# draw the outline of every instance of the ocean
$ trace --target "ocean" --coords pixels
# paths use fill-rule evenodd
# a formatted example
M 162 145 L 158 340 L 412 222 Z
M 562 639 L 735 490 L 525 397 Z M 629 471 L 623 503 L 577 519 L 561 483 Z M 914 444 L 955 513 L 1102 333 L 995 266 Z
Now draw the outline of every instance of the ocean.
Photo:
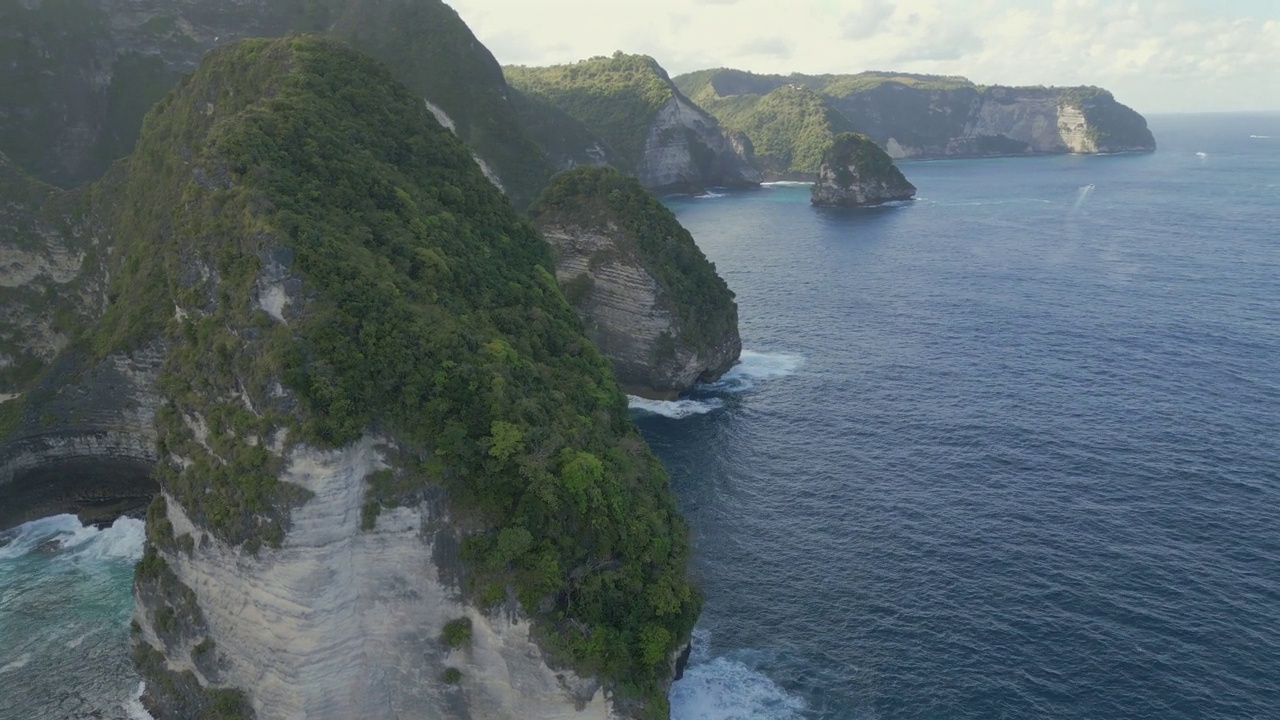
M 671 691 L 676 720 L 1242 719 L 1280 717 L 1280 115 L 1150 116 L 1160 150 L 1153 155 L 1067 156 L 902 163 L 919 199 L 889 207 L 838 211 L 811 208 L 806 186 L 783 185 L 668 202 L 737 294 L 746 353 L 728 377 L 677 402 L 633 402 L 636 421 L 666 466 L 694 535 L 694 574 L 707 599 L 687 674 Z M 131 561 L 141 550 L 141 526 L 126 519 L 99 533 L 63 516 L 26 525 L 0 551 L 0 718 L 136 717 L 137 682 L 126 661 Z

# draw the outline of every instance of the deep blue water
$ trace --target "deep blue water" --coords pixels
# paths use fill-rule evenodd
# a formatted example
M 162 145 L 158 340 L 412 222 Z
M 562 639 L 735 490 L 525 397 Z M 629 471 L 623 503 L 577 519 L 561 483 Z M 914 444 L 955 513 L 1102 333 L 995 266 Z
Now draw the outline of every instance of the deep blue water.
M 779 187 L 671 204 L 738 295 L 746 355 L 728 379 L 683 401 L 648 405 L 679 420 L 637 410 L 637 421 L 667 466 L 695 534 L 695 574 L 707 597 L 691 668 L 671 693 L 677 720 L 885 719 L 1223 720 L 1280 716 L 1280 115 L 1152 117 L 1160 152 L 1144 156 L 1028 158 L 903 164 L 921 199 L 898 207 L 839 212 L 812 209 L 805 188 Z M 140 718 L 127 650 L 132 562 L 141 554 L 141 524 L 126 519 L 99 533 L 66 516 L 29 523 L 0 550 L 0 718 Z
M 690 677 L 675 686 L 673 698 L 678 718 L 1158 719 L 1280 718 L 1280 116 L 1159 116 L 1150 120 L 1161 149 L 1153 155 L 903 163 L 920 199 L 902 207 L 828 212 L 809 207 L 807 187 L 783 187 L 670 203 L 738 296 L 750 388 L 711 388 L 683 405 L 656 408 L 681 419 L 638 414 L 642 429 L 669 469 L 695 534 L 696 574 L 708 597 Z

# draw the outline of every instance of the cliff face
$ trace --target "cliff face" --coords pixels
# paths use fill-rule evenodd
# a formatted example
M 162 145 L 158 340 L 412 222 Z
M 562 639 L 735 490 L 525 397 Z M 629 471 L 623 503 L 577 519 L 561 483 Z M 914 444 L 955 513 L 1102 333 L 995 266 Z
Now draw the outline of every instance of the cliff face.
M 154 416 L 159 402 L 155 382 L 161 357 L 154 346 L 98 357 L 70 344 L 80 328 L 100 318 L 108 301 L 105 259 L 111 241 L 109 212 L 114 205 L 117 176 L 108 177 L 96 188 L 67 193 L 29 178 L 0 155 L 0 528 L 54 513 L 78 511 L 86 521 L 112 517 L 145 505 L 156 488 L 147 475 L 156 458 Z
M 701 602 L 685 578 L 688 540 L 663 473 L 629 421 L 625 399 L 554 282 L 551 252 L 417 93 L 394 81 L 389 70 L 342 44 L 307 37 L 245 41 L 215 50 L 151 112 L 135 152 L 106 180 L 85 190 L 61 235 L 26 231 L 0 238 L 13 291 L 38 300 L 46 282 L 89 289 L 39 368 L 0 403 L 0 525 L 76 504 L 132 503 L 161 491 L 147 511 L 148 542 L 135 582 L 134 661 L 147 682 L 146 704 L 160 718 L 200 717 L 663 717 L 676 654 L 686 645 Z M 45 228 L 62 194 L 36 183 L 7 206 L 14 228 Z
M 887 81 L 873 89 L 834 98 L 833 103 L 862 131 L 881 144 L 895 159 L 929 157 L 1005 155 L 1040 153 L 1096 153 L 1154 151 L 1155 143 L 1141 116 L 1119 103 L 1107 92 L 1088 88 L 1021 88 L 994 86 L 984 88 L 916 89 Z
M 823 156 L 817 179 L 811 193 L 812 204 L 821 206 L 846 207 L 877 205 L 885 202 L 910 199 L 916 194 L 916 188 L 908 182 L 885 152 L 865 136 L 853 133 L 838 135 Z
M 236 702 L 252 709 L 257 718 L 566 718 L 600 720 L 619 717 L 596 681 L 548 664 L 531 635 L 528 619 L 514 606 L 484 613 L 464 598 L 459 582 L 465 572 L 459 552 L 464 537 L 441 492 L 416 504 L 382 511 L 371 527 L 362 524 L 366 477 L 392 466 L 395 442 L 368 435 L 337 450 L 324 450 L 298 445 L 286 453 L 281 479 L 309 491 L 313 497 L 293 513 L 283 546 L 250 557 L 195 524 L 170 495 L 162 505 L 174 537 L 190 538 L 183 549 L 170 539 L 158 539 L 168 575 L 138 580 L 137 651 L 141 667 L 163 678 L 175 673 L 196 685 L 171 693 L 152 691 L 149 704 L 162 717 L 191 717 L 211 688 L 237 688 L 246 691 Z M 470 638 L 456 647 L 440 639 L 447 624 L 469 621 Z M 165 585 L 190 589 L 196 608 L 166 598 Z M 454 681 L 444 680 L 450 668 L 461 673 Z
M 677 93 L 673 93 L 670 99 L 659 109 L 650 125 L 643 152 L 636 167 L 636 176 L 645 187 L 659 193 L 677 192 L 698 193 L 709 187 L 740 187 L 758 184 L 761 176 L 734 146 L 714 118 Z
M 87 0 L 67 3 L 7 3 L 0 12 L 0 61 L 10 80 L 0 86 L 0 152 L 8 153 L 19 167 L 48 182 L 68 187 L 98 178 L 113 160 L 128 154 L 136 140 L 144 113 L 211 49 L 245 37 L 276 37 L 295 32 L 322 32 L 337 37 L 389 64 L 400 80 L 450 115 L 459 134 L 492 169 L 519 207 L 529 203 L 551 175 L 552 164 L 521 124 L 499 65 L 452 9 L 439 0 L 285 0 L 267 3 L 247 3 L 230 0 Z
M 895 158 L 916 158 L 1007 155 L 1038 153 L 1095 153 L 1153 151 L 1156 145 L 1142 116 L 1118 102 L 1105 90 L 1087 87 L 1065 88 L 977 86 L 963 78 L 886 73 L 865 73 L 854 75 L 759 75 L 724 69 L 692 73 L 676 78 L 677 85 L 729 127 L 746 131 L 758 148 L 785 145 L 775 135 L 790 141 L 789 153 L 815 157 L 828 136 L 819 130 L 830 124 L 829 115 L 834 110 L 850 128 L 867 135 Z M 776 108 L 778 92 L 797 88 L 819 95 L 822 102 L 790 107 L 784 114 Z
M 533 209 L 535 220 L 556 254 L 556 276 L 592 340 L 610 360 L 619 382 L 628 393 L 655 398 L 672 398 L 695 384 L 717 379 L 736 362 L 742 350 L 732 293 L 672 214 L 634 181 L 611 169 L 581 169 L 557 177 Z
M 508 81 L 528 97 L 554 107 L 580 121 L 608 145 L 614 166 L 637 176 L 645 187 L 657 193 L 698 193 L 709 187 L 743 187 L 758 184 L 760 175 L 730 141 L 716 120 L 681 94 L 664 71 L 652 58 L 616 53 L 611 57 L 596 57 L 571 65 L 538 68 L 506 67 Z

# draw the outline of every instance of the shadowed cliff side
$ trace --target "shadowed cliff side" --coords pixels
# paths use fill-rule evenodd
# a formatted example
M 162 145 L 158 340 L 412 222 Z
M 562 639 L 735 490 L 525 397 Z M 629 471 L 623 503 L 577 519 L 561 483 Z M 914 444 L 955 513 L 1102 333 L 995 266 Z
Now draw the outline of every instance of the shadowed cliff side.
M 715 380 L 736 362 L 741 351 L 734 296 L 675 216 L 634 180 L 611 168 L 579 168 L 556 177 L 530 212 L 556 254 L 556 274 L 567 298 L 582 319 L 591 338 L 611 362 L 619 382 L 629 393 L 654 398 L 672 398 L 697 382 Z
M 144 114 L 211 49 L 246 37 L 276 37 L 295 32 L 326 32 L 389 64 L 398 79 L 446 114 L 458 134 L 491 170 L 519 208 L 528 204 L 547 182 L 559 157 L 549 158 L 524 128 L 498 64 L 452 9 L 440 0 L 286 0 L 247 4 L 230 0 L 68 0 L 61 2 L 0 2 L 0 66 L 5 68 L 6 82 L 0 84 L 0 152 L 8 152 L 17 166 L 46 181 L 66 187 L 97 179 L 113 161 L 131 152 Z M 581 156 L 597 141 L 575 120 L 560 118 L 575 146 L 551 150 L 572 157 Z

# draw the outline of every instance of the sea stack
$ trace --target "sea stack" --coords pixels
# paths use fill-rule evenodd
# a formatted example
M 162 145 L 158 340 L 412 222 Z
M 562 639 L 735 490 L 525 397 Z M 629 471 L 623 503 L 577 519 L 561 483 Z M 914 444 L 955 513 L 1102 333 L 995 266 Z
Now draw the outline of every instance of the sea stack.
M 591 339 L 611 361 L 617 381 L 627 393 L 658 399 L 673 398 L 696 383 L 717 379 L 737 361 L 741 351 L 735 297 L 674 215 L 635 180 L 612 168 L 582 167 L 555 177 L 531 213 L 556 255 L 556 274 L 564 294 L 582 320 Z
M 916 193 L 916 189 L 895 165 L 887 153 L 866 136 L 856 133 L 844 133 L 837 136 L 824 153 L 816 182 L 812 189 L 811 202 L 818 206 L 841 207 L 870 206 L 892 201 L 911 199 Z

